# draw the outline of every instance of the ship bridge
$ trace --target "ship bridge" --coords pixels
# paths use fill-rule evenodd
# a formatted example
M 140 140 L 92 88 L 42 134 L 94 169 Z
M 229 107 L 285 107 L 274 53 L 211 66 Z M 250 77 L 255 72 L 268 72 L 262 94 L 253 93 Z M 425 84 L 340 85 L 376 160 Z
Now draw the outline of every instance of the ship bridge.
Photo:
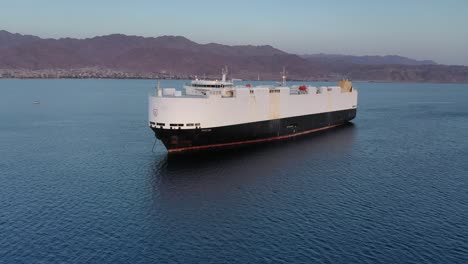
M 205 80 L 195 80 L 190 83 L 191 84 L 186 84 L 186 86 L 196 87 L 203 88 L 219 88 L 232 87 L 233 85 L 234 84 L 232 82 L 222 81 L 213 80 L 215 81 Z
M 208 92 L 213 89 L 226 88 L 233 88 L 234 86 L 233 82 L 231 81 L 227 81 L 227 77 L 228 71 L 227 67 L 226 67 L 222 69 L 222 76 L 221 80 L 199 80 L 198 78 L 190 82 L 191 83 L 184 84 L 184 88 L 186 92 L 187 95 L 204 95 Z

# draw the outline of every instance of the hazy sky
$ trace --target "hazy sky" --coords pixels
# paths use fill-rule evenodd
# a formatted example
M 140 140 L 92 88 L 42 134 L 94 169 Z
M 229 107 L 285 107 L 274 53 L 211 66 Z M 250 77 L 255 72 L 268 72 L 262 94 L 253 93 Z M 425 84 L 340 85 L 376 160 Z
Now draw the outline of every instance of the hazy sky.
M 468 0 L 291 0 L 287 1 L 265 0 L 205 0 L 189 1 L 173 0 L 167 1 L 145 0 L 0 0 L 0 28 L 13 32 L 37 35 L 43 37 L 77 37 L 81 38 L 114 33 L 146 36 L 181 35 L 199 43 L 215 42 L 225 44 L 269 44 L 292 53 L 329 53 L 363 55 L 382 55 L 393 54 L 406 56 L 418 59 L 432 59 L 440 63 L 468 65 Z

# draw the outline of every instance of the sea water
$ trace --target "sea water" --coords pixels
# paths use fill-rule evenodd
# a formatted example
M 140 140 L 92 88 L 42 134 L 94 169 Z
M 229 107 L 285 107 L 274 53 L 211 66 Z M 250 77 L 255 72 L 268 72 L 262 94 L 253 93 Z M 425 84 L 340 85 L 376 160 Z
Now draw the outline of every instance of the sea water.
M 152 149 L 155 138 L 147 123 L 147 95 L 155 90 L 156 81 L 144 80 L 0 80 L 0 263 L 7 263 L 230 263 L 292 263 L 468 263 L 468 85 L 355 83 L 359 91 L 358 115 L 351 124 L 332 130 L 279 142 L 255 145 L 243 148 L 186 155 L 168 155 L 160 141 Z M 161 86 L 181 88 L 183 81 L 161 81 Z

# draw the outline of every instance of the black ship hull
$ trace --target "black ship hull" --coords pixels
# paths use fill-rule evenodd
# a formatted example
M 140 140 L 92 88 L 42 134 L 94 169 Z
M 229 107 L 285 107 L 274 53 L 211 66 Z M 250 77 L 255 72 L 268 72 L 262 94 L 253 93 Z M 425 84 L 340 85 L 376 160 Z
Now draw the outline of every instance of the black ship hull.
M 283 139 L 306 134 L 342 125 L 355 118 L 357 109 L 349 109 L 345 110 L 285 118 L 227 126 L 210 128 L 186 129 L 164 129 L 156 127 L 151 127 L 155 133 L 157 138 L 161 140 L 169 152 L 176 152 L 221 147 Z

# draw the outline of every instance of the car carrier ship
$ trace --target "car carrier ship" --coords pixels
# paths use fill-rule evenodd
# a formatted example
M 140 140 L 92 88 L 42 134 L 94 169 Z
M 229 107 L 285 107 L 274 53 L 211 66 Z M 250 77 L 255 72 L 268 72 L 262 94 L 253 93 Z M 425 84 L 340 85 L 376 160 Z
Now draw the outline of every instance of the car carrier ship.
M 306 85 L 297 85 L 287 86 L 286 81 L 286 73 L 283 69 L 281 84 L 269 86 L 234 85 L 233 81 L 227 81 L 227 69 L 223 69 L 221 80 L 194 80 L 183 86 L 185 92 L 172 88 L 160 88 L 158 83 L 155 95 L 149 95 L 149 126 L 154 132 L 156 137 L 162 142 L 169 152 L 177 152 L 222 147 L 284 139 L 323 130 L 342 125 L 355 118 L 357 111 L 357 103 L 358 91 L 353 88 L 350 81 L 340 81 L 339 86 L 317 87 Z

